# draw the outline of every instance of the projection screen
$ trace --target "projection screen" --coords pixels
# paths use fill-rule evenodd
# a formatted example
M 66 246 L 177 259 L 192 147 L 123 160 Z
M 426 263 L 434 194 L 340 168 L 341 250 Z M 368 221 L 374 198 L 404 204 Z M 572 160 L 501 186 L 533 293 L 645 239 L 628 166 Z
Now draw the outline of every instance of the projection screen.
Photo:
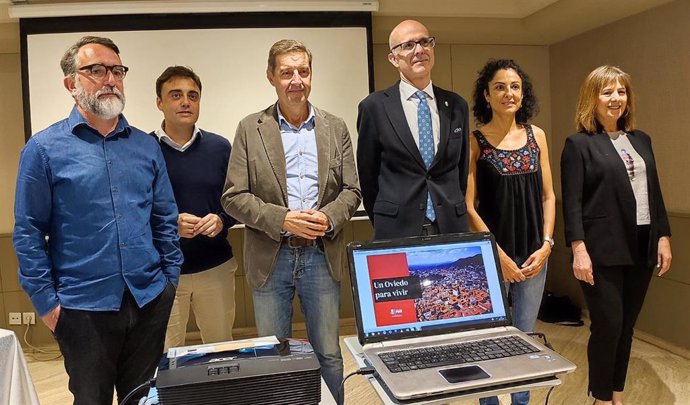
M 63 86 L 63 75 L 59 67 L 59 60 L 66 49 L 83 35 L 100 35 L 112 38 L 120 49 L 122 62 L 131 69 L 125 79 L 126 104 L 124 113 L 131 124 L 149 133 L 161 125 L 162 114 L 155 106 L 155 80 L 168 65 L 182 65 L 191 67 L 199 74 L 203 85 L 199 126 L 232 140 L 238 123 L 243 117 L 275 103 L 277 97 L 274 89 L 266 79 L 267 51 L 275 41 L 286 38 L 301 40 L 313 53 L 313 70 L 311 103 L 345 119 L 356 147 L 356 119 L 358 103 L 373 90 L 371 56 L 371 16 L 366 13 L 256 13 L 252 15 L 139 16 L 45 19 L 21 22 L 25 123 L 26 137 L 67 116 L 73 104 L 71 96 Z

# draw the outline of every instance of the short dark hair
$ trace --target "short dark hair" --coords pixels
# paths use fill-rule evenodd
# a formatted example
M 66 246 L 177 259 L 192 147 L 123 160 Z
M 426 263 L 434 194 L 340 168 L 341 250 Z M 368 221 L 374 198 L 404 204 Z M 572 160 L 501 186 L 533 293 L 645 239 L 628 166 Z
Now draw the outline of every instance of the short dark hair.
M 312 52 L 301 42 L 296 40 L 284 39 L 273 44 L 269 51 L 267 66 L 267 71 L 274 72 L 276 65 L 276 60 L 277 56 L 294 52 L 304 52 L 307 56 L 310 69 L 312 65 Z
M 80 48 L 89 44 L 98 44 L 112 49 L 118 56 L 120 52 L 117 46 L 110 38 L 94 36 L 84 36 L 69 48 L 67 50 L 64 54 L 60 62 L 61 68 L 65 76 L 72 76 L 76 74 L 77 66 L 77 55 Z
M 190 67 L 182 66 L 171 66 L 166 68 L 156 81 L 155 87 L 156 91 L 156 95 L 160 98 L 162 95 L 161 93 L 163 84 L 169 80 L 174 77 L 179 77 L 192 79 L 198 87 L 200 92 L 202 89 L 202 85 L 201 81 L 199 77 Z
M 473 98 L 473 112 L 476 122 L 482 124 L 486 124 L 491 121 L 493 113 L 491 109 L 487 104 L 485 93 L 489 93 L 489 84 L 494 77 L 497 71 L 505 69 L 512 69 L 519 75 L 522 81 L 522 100 L 521 107 L 516 114 L 516 122 L 521 123 L 527 123 L 539 110 L 537 99 L 533 92 L 533 87 L 530 78 L 514 60 L 510 59 L 489 59 L 480 72 L 475 84 Z

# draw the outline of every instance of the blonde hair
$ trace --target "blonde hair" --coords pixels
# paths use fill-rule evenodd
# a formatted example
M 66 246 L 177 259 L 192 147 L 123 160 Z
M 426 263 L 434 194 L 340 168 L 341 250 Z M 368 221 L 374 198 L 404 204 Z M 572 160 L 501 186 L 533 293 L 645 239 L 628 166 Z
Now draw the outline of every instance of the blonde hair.
M 626 131 L 630 131 L 634 130 L 635 99 L 630 76 L 619 68 L 614 66 L 605 65 L 597 68 L 590 72 L 580 89 L 575 118 L 575 123 L 577 131 L 582 132 L 594 133 L 602 129 L 602 124 L 596 119 L 596 108 L 599 96 L 603 88 L 617 80 L 625 87 L 627 95 L 627 105 L 622 117 L 617 122 L 618 129 L 622 129 Z

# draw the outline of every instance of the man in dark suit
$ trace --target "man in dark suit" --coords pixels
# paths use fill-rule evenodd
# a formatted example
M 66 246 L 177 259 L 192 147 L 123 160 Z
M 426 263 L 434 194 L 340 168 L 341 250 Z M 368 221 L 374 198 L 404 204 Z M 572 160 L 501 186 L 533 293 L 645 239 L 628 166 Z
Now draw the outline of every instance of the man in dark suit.
M 389 37 L 390 50 L 387 60 L 399 70 L 401 80 L 390 88 L 371 94 L 360 103 L 358 117 L 358 142 L 357 159 L 364 206 L 373 225 L 375 239 L 469 231 L 464 195 L 466 190 L 468 170 L 468 105 L 461 96 L 432 85 L 431 72 L 434 65 L 434 52 L 435 40 L 421 23 L 407 19 L 394 28 Z

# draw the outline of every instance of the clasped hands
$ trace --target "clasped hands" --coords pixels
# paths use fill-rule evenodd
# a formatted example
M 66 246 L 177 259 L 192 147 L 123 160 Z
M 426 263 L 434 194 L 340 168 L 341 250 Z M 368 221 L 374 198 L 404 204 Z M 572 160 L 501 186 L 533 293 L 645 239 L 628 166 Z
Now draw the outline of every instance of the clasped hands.
M 180 236 L 184 238 L 193 238 L 199 235 L 204 235 L 210 237 L 214 237 L 222 231 L 223 227 L 223 222 L 219 215 L 211 213 L 203 217 L 199 217 L 195 215 L 187 213 L 180 213 L 178 216 L 178 232 Z
M 551 247 L 545 243 L 542 247 L 531 254 L 521 267 L 518 266 L 513 259 L 512 259 L 499 248 L 499 255 L 504 281 L 513 283 L 525 281 L 527 279 L 535 277 L 543 268 L 551 252 Z
M 325 235 L 329 228 L 329 219 L 323 212 L 311 209 L 305 209 L 307 210 L 289 211 L 286 216 L 283 223 L 282 230 L 299 237 L 312 240 Z

